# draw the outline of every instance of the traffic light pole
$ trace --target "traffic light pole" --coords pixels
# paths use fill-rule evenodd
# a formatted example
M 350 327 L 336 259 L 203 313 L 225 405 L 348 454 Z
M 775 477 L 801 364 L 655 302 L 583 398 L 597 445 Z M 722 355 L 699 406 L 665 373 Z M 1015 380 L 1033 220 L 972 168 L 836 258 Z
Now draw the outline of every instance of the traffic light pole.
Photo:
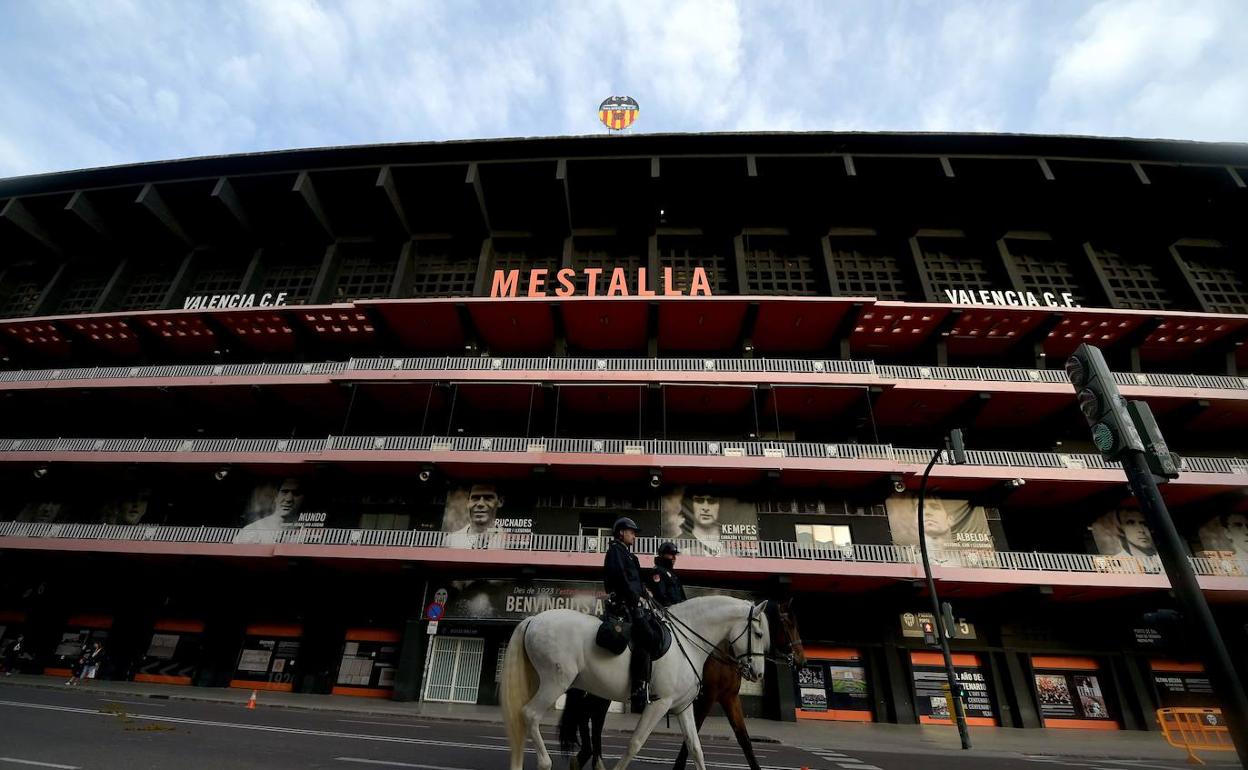
M 1171 518 L 1143 452 L 1131 450 L 1122 454 L 1121 461 L 1133 493 L 1154 532 L 1158 552 L 1180 607 L 1180 611 L 1191 632 L 1188 637 L 1198 640 L 1201 655 L 1242 765 L 1248 768 L 1248 698 L 1197 579 L 1183 542 Z
M 933 617 L 943 656 L 947 679 L 952 697 L 954 717 L 958 728 L 962 749 L 967 750 L 972 747 L 961 696 L 961 688 L 957 678 L 949 645 L 948 635 L 952 630 L 945 628 L 929 559 L 925 531 L 924 512 L 926 492 L 930 473 L 944 450 L 937 449 L 934 453 L 921 478 L 917 509 L 919 546 L 929 594 L 931 600 Z

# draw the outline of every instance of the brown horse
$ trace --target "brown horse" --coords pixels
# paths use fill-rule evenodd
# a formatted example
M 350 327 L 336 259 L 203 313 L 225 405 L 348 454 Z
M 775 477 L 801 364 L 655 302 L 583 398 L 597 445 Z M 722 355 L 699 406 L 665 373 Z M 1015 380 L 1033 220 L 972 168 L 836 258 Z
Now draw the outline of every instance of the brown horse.
M 739 692 L 742 680 L 740 672 L 728 654 L 710 656 L 704 665 L 701 691 L 693 706 L 696 723 L 699 730 L 715 703 L 720 704 L 732 727 L 735 735 L 752 770 L 760 770 L 747 729 Z M 579 742 L 580 750 L 569 762 L 572 770 L 592 767 L 596 770 L 602 770 L 601 734 L 610 702 L 576 689 L 568 691 L 558 730 L 559 741 L 563 750 L 569 753 Z M 781 603 L 769 601 L 766 608 L 771 638 L 771 649 L 778 655 L 789 656 L 792 666 L 801 667 L 806 661 L 796 621 L 792 613 L 791 599 Z M 687 747 L 682 746 L 673 770 L 684 770 L 687 759 Z

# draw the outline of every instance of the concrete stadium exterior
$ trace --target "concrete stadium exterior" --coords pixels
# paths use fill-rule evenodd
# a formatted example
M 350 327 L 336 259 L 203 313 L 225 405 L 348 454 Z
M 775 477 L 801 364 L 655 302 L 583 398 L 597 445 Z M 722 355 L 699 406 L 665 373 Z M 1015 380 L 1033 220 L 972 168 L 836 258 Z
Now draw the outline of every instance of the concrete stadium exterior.
M 921 633 L 927 602 L 915 549 L 917 476 L 949 427 L 967 429 L 971 463 L 937 465 L 924 525 L 934 542 L 936 580 L 959 620 L 952 644 L 975 725 L 1151 730 L 1158 705 L 1214 705 L 1201 667 L 1183 636 L 1143 618 L 1171 603 L 1150 536 L 1119 470 L 1094 452 L 1061 367 L 1083 341 L 1103 347 L 1125 395 L 1149 400 L 1184 468 L 1164 490 L 1236 660 L 1248 660 L 1248 387 L 1247 146 L 1081 137 L 909 134 L 641 135 L 329 148 L 173 161 L 0 180 L 0 480 L 0 646 L 25 635 L 24 671 L 61 674 L 84 640 L 107 639 L 106 678 L 471 703 L 497 702 L 496 663 L 517 620 L 549 606 L 596 611 L 603 533 L 621 513 L 643 524 L 642 554 L 675 539 L 685 580 L 700 589 L 794 596 L 810 664 L 798 672 L 777 665 L 745 699 L 752 714 L 781 719 L 948 723 L 933 652 Z

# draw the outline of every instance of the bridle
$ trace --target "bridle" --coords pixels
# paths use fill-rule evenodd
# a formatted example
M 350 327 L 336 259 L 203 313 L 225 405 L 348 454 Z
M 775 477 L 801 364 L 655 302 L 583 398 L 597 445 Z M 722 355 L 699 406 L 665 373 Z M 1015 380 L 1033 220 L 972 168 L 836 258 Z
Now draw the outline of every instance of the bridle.
M 784 634 L 784 644 L 785 652 L 779 652 L 779 645 L 777 645 L 775 654 L 769 654 L 766 658 L 774 663 L 783 664 L 792 667 L 795 658 L 794 647 L 801 644 L 800 640 L 795 640 L 784 617 L 784 612 L 779 605 L 767 599 L 763 606 L 774 606 L 777 623 Z
M 719 646 L 702 636 L 677 617 L 669 612 L 667 608 L 655 605 L 656 613 L 673 626 L 674 631 L 676 626 L 698 641 L 702 649 L 709 657 L 735 667 L 742 676 L 752 681 L 756 680 L 758 676 L 753 667 L 754 647 L 753 639 L 755 635 L 751 632 L 754 621 L 764 610 L 769 600 L 757 606 L 751 605 L 745 626 L 741 631 L 729 641 L 730 649 L 743 635 L 747 635 L 747 652 L 731 657 L 720 650 Z M 674 632 L 673 638 L 695 674 L 701 688 L 702 684 L 701 672 L 693 663 L 681 640 L 682 633 Z

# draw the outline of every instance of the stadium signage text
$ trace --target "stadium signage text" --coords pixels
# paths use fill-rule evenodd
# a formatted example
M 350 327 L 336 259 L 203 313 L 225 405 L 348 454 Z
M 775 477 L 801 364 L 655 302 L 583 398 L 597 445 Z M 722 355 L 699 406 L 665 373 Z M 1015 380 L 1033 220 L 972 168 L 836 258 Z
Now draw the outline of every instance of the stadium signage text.
M 208 309 L 282 306 L 286 305 L 287 292 L 268 293 L 259 294 L 259 301 L 256 293 L 242 294 L 196 295 L 184 298 L 184 309 Z
M 945 294 L 950 304 L 1022 307 L 1080 307 L 1073 299 L 1072 292 L 1045 292 L 1038 294 L 1033 292 L 982 290 L 973 291 L 965 290 L 945 290 Z
M 585 268 L 581 270 L 564 268 L 553 273 L 547 269 L 532 269 L 528 271 L 527 285 L 522 285 L 520 270 L 495 270 L 490 291 L 490 297 L 544 296 L 569 297 L 583 292 L 585 296 L 627 297 L 682 296 L 687 293 L 674 285 L 673 268 L 663 268 L 661 291 L 647 288 L 647 268 L 639 268 L 632 272 L 618 267 L 613 269 L 601 268 Z M 687 296 L 712 296 L 709 280 L 704 267 L 694 267 Z M 598 293 L 598 278 L 605 274 L 611 275 L 605 294 Z M 577 279 L 584 276 L 584 286 L 577 286 Z

